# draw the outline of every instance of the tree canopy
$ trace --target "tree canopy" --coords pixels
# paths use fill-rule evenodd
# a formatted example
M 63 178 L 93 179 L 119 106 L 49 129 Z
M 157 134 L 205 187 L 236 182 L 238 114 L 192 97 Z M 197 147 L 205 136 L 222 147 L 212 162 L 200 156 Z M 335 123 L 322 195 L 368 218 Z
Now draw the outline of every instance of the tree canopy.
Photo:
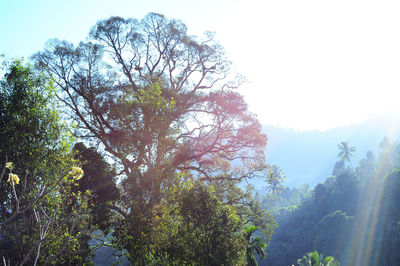
M 67 127 L 60 118 L 54 96 L 55 90 L 51 83 L 42 75 L 31 67 L 24 65 L 22 61 L 16 60 L 6 65 L 6 74 L 0 82 L 0 199 L 0 253 L 5 264 L 10 265 L 28 263 L 32 265 L 53 263 L 58 264 L 79 264 L 90 262 L 91 252 L 87 245 L 88 216 L 86 210 L 87 206 L 85 193 L 73 194 L 72 192 L 77 180 L 81 178 L 84 174 L 73 159 L 70 144 L 72 140 Z M 74 205 L 70 200 L 74 199 Z
M 66 41 L 52 40 L 46 49 L 34 56 L 36 66 L 45 71 L 59 89 L 57 96 L 69 111 L 76 124 L 76 136 L 97 145 L 103 153 L 116 163 L 116 173 L 121 182 L 119 202 L 113 208 L 117 214 L 113 227 L 118 233 L 115 243 L 128 250 L 133 261 L 140 264 L 148 259 L 152 240 L 153 224 L 159 206 L 165 196 L 163 192 L 176 184 L 176 176 L 182 174 L 210 185 L 220 184 L 218 190 L 222 204 L 231 205 L 244 212 L 238 214 L 264 224 L 260 226 L 271 234 L 274 224 L 271 218 L 261 221 L 266 212 L 256 208 L 257 201 L 245 206 L 244 201 L 225 201 L 225 192 L 235 186 L 236 182 L 262 174 L 265 169 L 263 150 L 266 144 L 266 136 L 261 133 L 261 127 L 255 115 L 249 112 L 242 96 L 235 91 L 245 80 L 230 70 L 230 63 L 225 56 L 223 48 L 215 41 L 213 33 L 207 33 L 201 38 L 188 35 L 186 26 L 178 20 L 170 20 L 159 14 L 150 13 L 141 20 L 113 17 L 100 21 L 91 29 L 88 40 L 75 47 Z M 130 243 L 129 250 L 125 243 Z

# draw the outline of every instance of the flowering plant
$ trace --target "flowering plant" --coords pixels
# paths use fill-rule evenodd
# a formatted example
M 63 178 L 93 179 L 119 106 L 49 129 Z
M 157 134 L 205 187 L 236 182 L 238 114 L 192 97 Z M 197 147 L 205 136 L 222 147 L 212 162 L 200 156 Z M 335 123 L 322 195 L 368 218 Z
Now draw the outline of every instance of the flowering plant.
M 7 182 L 17 184 L 19 184 L 20 180 L 18 176 L 18 175 L 10 173 Z

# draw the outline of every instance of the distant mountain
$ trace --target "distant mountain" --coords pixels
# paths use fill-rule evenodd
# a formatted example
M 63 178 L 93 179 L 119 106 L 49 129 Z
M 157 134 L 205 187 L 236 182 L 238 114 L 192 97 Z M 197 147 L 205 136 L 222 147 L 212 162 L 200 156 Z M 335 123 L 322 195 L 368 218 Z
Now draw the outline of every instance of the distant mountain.
M 353 159 L 353 164 L 355 168 L 359 161 L 365 157 L 366 154 L 370 149 L 376 156 L 379 151 L 379 144 L 386 135 L 392 140 L 398 140 L 400 135 L 400 121 L 399 116 L 386 116 L 374 117 L 359 124 L 333 129 L 326 131 L 305 131 L 299 132 L 292 129 L 286 129 L 265 125 L 263 127 L 263 132 L 267 135 L 268 139 L 266 151 L 266 159 L 268 163 L 279 165 L 285 171 L 287 178 L 285 186 L 292 187 L 296 187 L 304 183 L 308 183 L 311 187 L 322 181 L 331 174 L 339 152 L 337 146 L 342 141 L 348 141 L 351 146 L 355 146 L 357 150 Z M 254 181 L 255 189 L 260 192 L 265 189 L 265 184 L 261 181 Z

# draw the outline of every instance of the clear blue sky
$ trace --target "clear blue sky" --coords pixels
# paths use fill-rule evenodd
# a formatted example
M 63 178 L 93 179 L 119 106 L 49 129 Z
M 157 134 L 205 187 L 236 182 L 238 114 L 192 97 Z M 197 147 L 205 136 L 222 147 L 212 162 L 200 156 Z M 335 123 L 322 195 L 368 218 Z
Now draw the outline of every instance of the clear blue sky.
M 58 38 L 74 42 L 78 42 L 85 39 L 91 27 L 100 19 L 104 19 L 113 16 L 132 17 L 140 19 L 149 12 L 159 12 L 170 18 L 180 19 L 185 23 L 190 25 L 189 30 L 201 33 L 209 27 L 211 31 L 214 24 L 223 13 L 234 1 L 213 1 L 209 0 L 203 1 L 168 0 L 148 0 L 144 1 L 132 0 L 70 0 L 66 1 L 50 0 L 39 0 L 35 1 L 25 0 L 0 0 L 0 50 L 11 56 L 28 56 L 44 47 L 44 43 L 51 38 Z
M 314 0 L 205 0 L 201 1 L 169 0 L 124 1 L 86 0 L 53 1 L 47 0 L 0 0 L 0 53 L 4 53 L 9 57 L 28 57 L 44 47 L 46 41 L 51 38 L 63 39 L 76 43 L 85 39 L 91 27 L 100 19 L 115 15 L 140 19 L 149 12 L 157 12 L 183 21 L 188 27 L 190 33 L 199 35 L 206 30 L 216 31 L 217 38 L 226 49 L 229 57 L 235 63 L 237 71 L 248 77 L 250 83 L 242 90 L 251 110 L 258 115 L 262 123 L 294 128 L 298 130 L 325 129 L 358 122 L 371 116 L 388 111 L 398 111 L 398 101 L 400 94 L 400 2 L 383 0 L 377 1 L 338 0 L 334 1 Z

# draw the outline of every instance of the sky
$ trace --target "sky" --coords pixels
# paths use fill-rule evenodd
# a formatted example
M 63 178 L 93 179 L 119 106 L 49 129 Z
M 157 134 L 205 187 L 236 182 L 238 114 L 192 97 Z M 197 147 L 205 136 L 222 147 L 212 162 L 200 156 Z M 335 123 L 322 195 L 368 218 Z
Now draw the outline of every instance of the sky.
M 187 25 L 190 35 L 200 35 L 205 31 L 215 31 L 217 40 L 225 47 L 228 57 L 234 64 L 236 71 L 246 76 L 249 82 L 239 90 L 249 105 L 249 109 L 259 117 L 261 123 L 300 130 L 325 130 L 361 122 L 371 117 L 390 112 L 399 113 L 400 79 L 400 1 L 308 0 L 244 0 L 204 0 L 200 1 L 180 0 L 125 0 L 71 0 L 67 1 L 45 0 L 0 0 L 0 52 L 9 57 L 28 57 L 43 49 L 47 40 L 54 38 L 62 39 L 76 43 L 86 39 L 90 29 L 98 20 L 114 16 L 130 17 L 141 19 L 149 12 L 161 13 L 167 17 L 181 20 Z

